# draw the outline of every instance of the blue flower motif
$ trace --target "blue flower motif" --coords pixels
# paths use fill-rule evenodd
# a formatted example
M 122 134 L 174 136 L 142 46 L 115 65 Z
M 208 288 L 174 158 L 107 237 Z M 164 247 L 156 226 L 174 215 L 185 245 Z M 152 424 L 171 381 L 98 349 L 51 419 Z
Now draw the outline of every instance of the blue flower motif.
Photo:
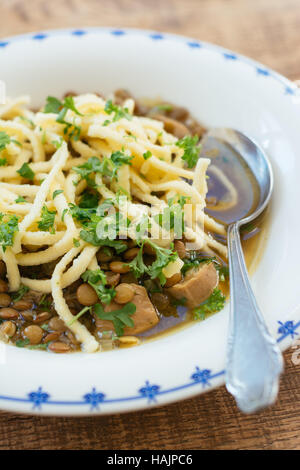
M 91 405 L 91 410 L 100 408 L 99 407 L 99 403 L 101 403 L 103 402 L 105 398 L 105 394 L 101 393 L 102 392 L 97 392 L 95 388 L 93 387 L 91 392 L 83 396 L 84 400 L 86 403 Z
M 160 386 L 153 384 L 154 385 L 150 385 L 149 381 L 146 381 L 145 386 L 140 389 L 139 388 L 139 393 L 144 397 L 148 399 L 148 403 L 155 402 L 156 402 L 156 396 L 159 392 Z
M 295 330 L 296 330 L 296 326 L 295 326 L 293 321 L 287 321 L 284 323 L 283 323 L 280 321 L 278 321 L 279 326 L 280 325 L 278 329 L 278 334 L 285 335 L 291 335 L 291 336 L 293 339 L 295 335 L 299 335 L 298 334 Z
M 237 58 L 237 55 L 230 53 L 223 53 L 224 58 L 228 60 L 237 60 L 238 56 Z
M 47 34 L 41 33 L 39 33 L 35 35 L 32 38 L 32 39 L 37 40 L 42 40 L 46 38 L 47 38 Z
M 256 68 L 256 72 L 260 75 L 266 76 L 270 76 L 270 72 L 269 70 L 258 67 Z
M 200 48 L 203 46 L 198 42 L 188 42 L 187 45 L 191 48 Z
M 3 41 L 1 42 L 0 43 L 0 47 L 4 48 L 5 47 L 10 43 L 7 41 Z
M 116 36 L 120 36 L 125 35 L 125 31 L 121 30 L 115 30 L 111 31 L 111 34 Z
M 296 88 L 289 87 L 291 86 L 286 86 L 285 89 L 285 94 L 294 95 L 295 95 L 297 88 L 295 87 Z
M 83 30 L 75 30 L 70 34 L 77 36 L 81 36 L 87 34 L 87 32 Z
M 160 40 L 164 39 L 164 36 L 162 34 L 158 33 L 152 33 L 154 34 L 150 34 L 150 38 L 154 40 Z
M 51 396 L 47 393 L 42 391 L 42 387 L 39 387 L 37 391 L 29 393 L 28 396 L 30 401 L 33 402 L 33 409 L 37 408 L 40 409 L 42 404 L 47 402 L 50 397 Z
M 201 383 L 203 387 L 208 386 L 210 385 L 209 380 L 210 378 L 211 380 L 211 370 L 206 369 L 200 370 L 200 369 L 197 365 L 196 370 L 197 371 L 193 373 L 191 377 L 195 382 L 200 383 Z

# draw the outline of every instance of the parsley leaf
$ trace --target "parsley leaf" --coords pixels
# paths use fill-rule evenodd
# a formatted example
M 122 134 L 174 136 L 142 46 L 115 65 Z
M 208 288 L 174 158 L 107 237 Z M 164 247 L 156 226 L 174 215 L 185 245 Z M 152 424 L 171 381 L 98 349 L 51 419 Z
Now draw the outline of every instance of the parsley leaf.
M 115 151 L 117 152 L 112 153 L 110 158 L 105 157 L 101 160 L 97 157 L 90 157 L 87 162 L 81 165 L 71 168 L 81 176 L 81 179 L 85 179 L 89 187 L 96 188 L 95 180 L 91 178 L 95 173 L 99 173 L 112 179 L 117 179 L 117 172 L 120 167 L 124 164 L 131 164 L 130 160 L 134 157 L 126 155 L 119 151 Z
M 54 97 L 50 96 L 48 96 L 46 102 L 45 108 L 44 109 L 44 113 L 51 113 L 58 114 L 62 108 L 63 107 L 63 103 L 58 99 Z
M 144 274 L 148 274 L 152 280 L 153 279 L 158 278 L 161 284 L 161 285 L 165 285 L 166 279 L 162 271 L 169 263 L 176 260 L 178 256 L 176 252 L 172 251 L 172 249 L 163 248 L 159 246 L 155 243 L 148 239 L 142 241 L 139 251 L 137 255 L 128 265 L 133 273 L 138 278 Z M 143 258 L 143 247 L 145 243 L 149 244 L 155 251 L 156 259 L 151 265 L 145 265 Z
M 204 320 L 207 314 L 215 313 L 223 309 L 224 307 L 225 301 L 226 299 L 224 295 L 220 289 L 215 288 L 214 290 L 208 299 L 199 306 L 194 309 L 193 308 L 193 312 L 194 320 Z
M 62 146 L 63 142 L 63 141 L 62 137 L 61 140 L 55 140 L 51 142 L 54 146 L 57 150 L 58 149 Z
M 52 199 L 55 199 L 55 197 L 64 192 L 62 191 L 64 190 L 56 190 L 53 192 Z
M 147 151 L 144 153 L 143 152 L 143 157 L 145 160 L 149 159 L 152 155 L 152 154 L 149 150 Z
M 73 238 L 73 243 L 74 247 L 79 247 L 80 245 L 80 241 L 77 239 Z
M 117 254 L 121 253 L 127 249 L 127 245 L 123 242 L 120 240 L 100 239 L 97 236 L 95 230 L 91 229 L 87 230 L 81 230 L 80 233 L 80 238 L 88 243 L 89 243 L 95 246 L 106 246 L 111 247 L 115 249 Z
M 5 166 L 7 163 L 7 159 L 5 158 L 0 158 L 0 166 Z
M 96 208 L 98 205 L 100 197 L 98 193 L 95 192 L 85 191 L 82 194 L 78 205 L 79 205 L 80 208 Z
M 134 323 L 131 317 L 136 311 L 136 305 L 130 302 L 126 304 L 120 309 L 114 310 L 109 312 L 105 312 L 101 304 L 96 304 L 94 308 L 95 313 L 98 318 L 105 320 L 112 321 L 114 326 L 115 331 L 118 337 L 122 336 L 124 333 L 124 327 L 134 327 Z
M 116 292 L 114 288 L 105 287 L 107 283 L 106 277 L 103 271 L 100 268 L 94 271 L 90 270 L 85 271 L 81 276 L 83 280 L 93 287 L 102 303 L 109 304 L 115 296 Z
M 183 260 L 184 262 L 184 264 L 181 269 L 182 274 L 185 275 L 187 271 L 188 271 L 191 269 L 198 269 L 201 264 L 208 263 L 215 261 L 215 257 L 198 257 L 196 258 L 187 258 Z
M 216 265 L 216 269 L 218 270 L 219 274 L 219 278 L 221 282 L 225 282 L 229 277 L 229 268 L 228 266 L 224 266 Z
M 19 289 L 17 291 L 12 294 L 12 298 L 14 302 L 16 302 L 22 299 L 25 294 L 29 291 L 29 287 L 22 285 L 21 285 Z
M 13 244 L 13 240 L 15 232 L 19 231 L 18 224 L 18 217 L 15 215 L 10 215 L 6 217 L 5 218 L 4 214 L 0 213 L 0 245 L 1 245 L 4 252 L 5 252 L 7 246 L 12 246 Z
M 129 112 L 128 108 L 123 108 L 112 103 L 112 100 L 108 100 L 105 105 L 104 111 L 108 114 L 111 115 L 113 112 L 114 114 L 112 121 L 113 122 L 115 122 L 123 118 L 130 120 L 132 119 L 132 115 Z M 109 123 L 109 121 L 105 121 L 104 125 L 110 124 Z
M 25 198 L 21 196 L 17 196 L 19 197 L 15 200 L 15 203 L 22 203 L 27 202 Z
M 198 146 L 197 145 L 199 139 L 197 135 L 193 137 L 188 135 L 181 139 L 176 142 L 176 146 L 183 149 L 185 153 L 181 156 L 182 160 L 186 161 L 188 168 L 193 168 L 196 164 L 198 160 L 200 151 L 200 147 Z
M 86 208 L 80 207 L 72 203 L 69 204 L 70 212 L 73 218 L 79 221 L 83 224 L 87 223 L 87 222 L 91 221 L 92 215 L 96 213 L 96 208 Z
M 27 338 L 24 340 L 18 339 L 15 344 L 17 345 L 15 346 L 22 348 L 20 347 L 24 347 L 30 344 L 30 342 L 28 338 Z
M 0 133 L 0 152 L 4 150 L 8 144 L 9 144 L 12 142 L 20 146 L 22 145 L 17 141 L 16 140 L 11 138 L 6 132 L 2 131 Z
M 40 221 L 38 223 L 38 228 L 43 231 L 50 231 L 51 234 L 54 234 L 55 232 L 54 226 L 55 216 L 57 212 L 48 210 L 47 206 L 44 205 L 42 208 Z
M 22 177 L 27 179 L 32 180 L 34 179 L 35 174 L 32 170 L 27 163 L 24 163 L 20 169 L 16 171 L 18 172 Z
M 44 109 L 44 113 L 51 113 L 58 114 L 56 120 L 57 122 L 65 125 L 64 134 L 68 134 L 71 139 L 73 136 L 75 141 L 80 137 L 81 128 L 73 123 L 72 124 L 64 120 L 68 110 L 74 111 L 73 112 L 81 117 L 83 115 L 76 109 L 73 97 L 69 96 L 65 97 L 63 102 L 52 96 L 48 96 L 46 104 Z

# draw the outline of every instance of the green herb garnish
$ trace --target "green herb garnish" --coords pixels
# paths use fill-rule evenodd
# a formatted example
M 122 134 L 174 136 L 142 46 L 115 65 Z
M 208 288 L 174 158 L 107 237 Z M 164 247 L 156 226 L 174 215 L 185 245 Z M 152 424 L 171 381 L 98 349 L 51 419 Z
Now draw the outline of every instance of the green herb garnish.
M 4 214 L 0 213 L 0 245 L 1 245 L 4 252 L 8 246 L 12 246 L 13 244 L 14 235 L 18 230 L 19 232 L 18 223 L 19 218 L 15 215 L 11 215 L 5 216 Z
M 105 312 L 101 304 L 95 304 L 94 309 L 95 315 L 102 320 L 112 321 L 114 326 L 115 331 L 118 337 L 122 336 L 124 333 L 124 327 L 134 327 L 134 323 L 131 317 L 135 312 L 136 308 L 135 304 L 128 302 L 122 309 L 114 310 L 109 312 Z
M 132 115 L 129 112 L 128 108 L 123 108 L 112 103 L 112 100 L 108 100 L 105 105 L 104 111 L 108 114 L 111 115 L 113 112 L 114 114 L 112 121 L 113 122 L 115 122 L 123 118 L 130 120 L 132 119 Z M 104 125 L 108 125 L 106 124 L 104 123 Z
M 85 271 L 81 276 L 83 280 L 93 287 L 102 303 L 109 304 L 115 296 L 116 292 L 114 288 L 110 288 L 106 287 L 107 283 L 106 277 L 104 273 L 101 269 L 93 270 L 89 270 Z
M 21 146 L 20 142 L 19 142 L 16 140 L 11 138 L 6 132 L 2 131 L 0 131 L 0 152 L 4 150 L 8 144 L 13 143 L 17 144 L 17 145 Z
M 73 243 L 74 247 L 79 247 L 80 245 L 80 241 L 77 239 L 73 238 Z
M 80 137 L 81 128 L 73 123 L 73 124 L 64 120 L 68 110 L 74 111 L 73 112 L 81 117 L 82 115 L 75 106 L 74 100 L 72 96 L 65 97 L 63 102 L 52 96 L 48 96 L 46 104 L 44 109 L 44 113 L 51 113 L 58 114 L 56 120 L 57 122 L 65 125 L 64 134 L 68 134 L 71 139 L 73 137 L 75 141 Z
M 52 199 L 55 199 L 55 197 L 64 192 L 62 191 L 64 190 L 56 190 L 53 192 Z
M 50 211 L 45 204 L 42 208 L 41 214 L 41 218 L 38 223 L 38 228 L 43 231 L 50 231 L 51 235 L 55 233 L 54 223 L 55 219 L 56 211 Z
M 145 160 L 149 159 L 152 155 L 152 154 L 149 150 L 147 151 L 144 153 L 143 152 L 143 157 Z
M 27 202 L 25 198 L 21 196 L 17 196 L 19 197 L 15 200 L 15 203 L 22 203 Z
M 181 158 L 187 163 L 188 167 L 189 168 L 193 168 L 196 164 L 198 160 L 200 151 L 200 147 L 198 146 L 197 146 L 199 138 L 196 134 L 194 137 L 188 135 L 183 138 L 179 140 L 176 142 L 176 146 L 183 149 L 184 153 Z
M 12 298 L 14 302 L 16 302 L 22 299 L 25 294 L 29 291 L 29 287 L 22 285 L 21 285 L 19 289 L 17 291 L 12 294 Z
M 142 241 L 140 245 L 140 249 L 137 255 L 128 265 L 133 273 L 134 273 L 135 277 L 140 278 L 144 274 L 148 274 L 152 280 L 153 279 L 158 278 L 161 284 L 161 285 L 165 285 L 166 279 L 162 271 L 169 263 L 175 261 L 178 257 L 177 253 L 170 249 L 160 247 L 149 239 L 147 239 Z M 145 243 L 149 244 L 155 251 L 156 259 L 151 265 L 146 265 L 143 260 L 143 247 Z
M 73 170 L 79 174 L 82 179 L 86 180 L 88 186 L 92 188 L 97 188 L 93 177 L 97 172 L 104 176 L 107 176 L 112 179 L 117 179 L 117 172 L 120 167 L 124 164 L 131 164 L 130 162 L 133 157 L 126 155 L 119 151 L 115 151 L 117 152 L 112 153 L 110 158 L 105 157 L 101 160 L 97 157 L 90 157 L 87 162 L 79 166 L 73 167 Z
M 22 176 L 22 177 L 27 179 L 32 180 L 34 179 L 35 174 L 27 163 L 24 163 L 20 169 L 16 171 Z
M 208 299 L 199 306 L 194 309 L 193 310 L 193 314 L 194 320 L 203 320 L 205 319 L 207 314 L 210 314 L 215 313 L 223 309 L 224 307 L 225 301 L 226 299 L 224 295 L 220 289 L 215 288 L 214 290 Z

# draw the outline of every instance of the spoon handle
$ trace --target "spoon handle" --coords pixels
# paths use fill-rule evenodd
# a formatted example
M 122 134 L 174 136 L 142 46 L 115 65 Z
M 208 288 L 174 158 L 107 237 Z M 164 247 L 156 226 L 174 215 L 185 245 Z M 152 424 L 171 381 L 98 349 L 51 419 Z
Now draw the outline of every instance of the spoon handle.
M 239 227 L 236 223 L 229 226 L 228 233 L 229 266 L 230 278 L 230 318 L 227 357 L 226 378 L 226 388 L 235 398 L 238 406 L 244 413 L 251 413 L 274 402 L 278 393 L 279 377 L 283 369 L 283 362 L 281 353 L 275 341 L 269 333 L 251 288 L 240 240 Z

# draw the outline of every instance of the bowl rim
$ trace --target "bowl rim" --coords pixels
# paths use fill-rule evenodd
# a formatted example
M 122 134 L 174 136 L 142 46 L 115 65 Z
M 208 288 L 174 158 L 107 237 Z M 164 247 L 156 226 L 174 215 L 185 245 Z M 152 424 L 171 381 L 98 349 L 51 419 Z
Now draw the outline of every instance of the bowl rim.
M 94 389 L 79 401 L 57 400 L 51 400 L 49 395 L 40 387 L 25 397 L 13 397 L 0 395 L 1 409 L 3 402 L 15 403 L 12 411 L 29 413 L 36 412 L 40 414 L 83 415 L 89 414 L 87 404 L 92 410 L 102 414 L 126 412 L 149 407 L 164 405 L 182 399 L 188 398 L 221 385 L 224 381 L 224 369 L 213 374 L 209 370 L 196 367 L 188 382 L 178 386 L 163 390 L 158 386 L 147 381 L 141 388 L 136 396 L 107 399 Z M 228 61 L 239 61 L 255 69 L 257 74 L 273 79 L 281 85 L 285 94 L 294 95 L 298 94 L 298 88 L 292 81 L 275 71 L 257 61 L 218 45 L 184 36 L 179 34 L 160 32 L 146 29 L 105 27 L 82 27 L 74 28 L 49 29 L 0 38 L 0 51 L 9 47 L 10 43 L 31 39 L 35 41 L 44 41 L 49 37 L 70 35 L 80 37 L 90 33 L 115 35 L 120 37 L 128 34 L 147 37 L 154 41 L 161 41 L 165 39 L 184 43 L 190 48 L 212 50 L 221 54 Z M 283 323 L 278 330 L 279 336 L 276 341 L 281 344 L 281 349 L 286 349 L 291 345 L 295 332 L 300 326 L 300 321 L 290 325 Z M 127 408 L 106 409 L 101 406 L 101 410 L 97 409 L 99 404 L 125 402 L 132 402 Z M 41 409 L 43 404 L 53 405 L 53 411 Z M 187 390 L 183 396 L 178 396 L 178 391 Z M 71 405 L 72 411 L 65 410 L 67 405 Z M 72 408 L 77 407 L 83 409 L 77 412 Z M 162 398 L 159 403 L 155 400 L 158 396 Z M 33 406 L 32 410 L 28 410 L 28 404 Z M 61 405 L 61 412 L 56 408 Z

